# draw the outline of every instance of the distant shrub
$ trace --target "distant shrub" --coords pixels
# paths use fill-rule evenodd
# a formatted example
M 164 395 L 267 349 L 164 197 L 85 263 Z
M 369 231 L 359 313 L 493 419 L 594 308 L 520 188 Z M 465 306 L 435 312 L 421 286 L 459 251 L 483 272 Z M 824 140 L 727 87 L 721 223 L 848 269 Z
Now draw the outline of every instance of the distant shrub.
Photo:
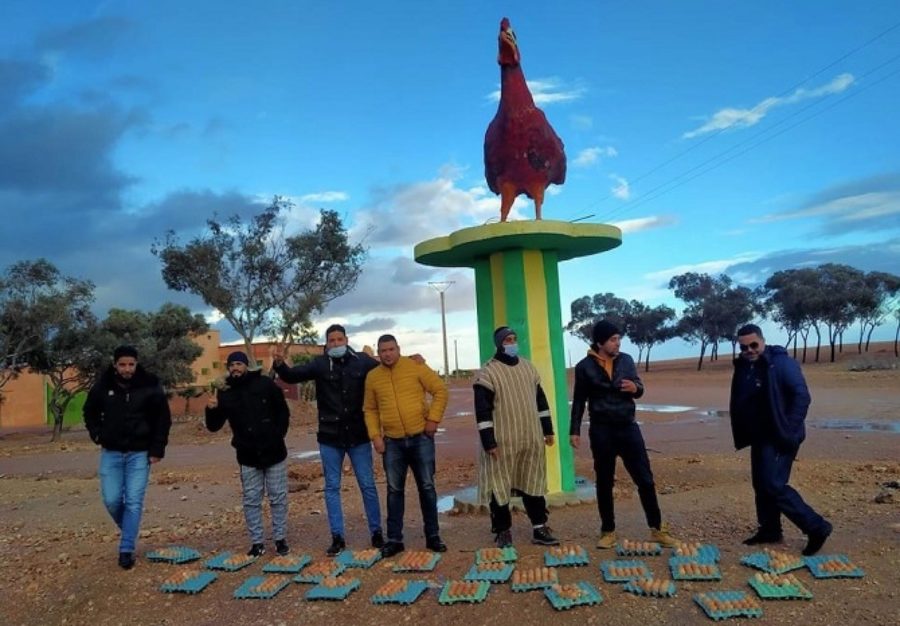
M 877 358 L 872 356 L 864 356 L 850 361 L 847 366 L 848 371 L 857 372 L 875 371 L 896 370 L 900 365 L 900 360 L 896 359 Z

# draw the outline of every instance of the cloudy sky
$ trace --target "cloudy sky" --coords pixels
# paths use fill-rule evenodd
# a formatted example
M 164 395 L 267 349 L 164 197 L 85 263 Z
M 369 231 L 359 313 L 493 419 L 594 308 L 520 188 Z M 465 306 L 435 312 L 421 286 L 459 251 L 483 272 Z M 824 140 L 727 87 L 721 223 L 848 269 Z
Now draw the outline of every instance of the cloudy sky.
M 665 286 L 672 275 L 686 271 L 725 272 L 751 286 L 778 269 L 835 261 L 870 270 L 900 271 L 900 4 L 893 0 L 726 3 L 706 1 L 624 3 L 593 0 L 556 3 L 529 1 L 386 2 L 58 1 L 3 0 L 0 7 L 0 265 L 45 256 L 67 273 L 96 282 L 98 314 L 114 307 L 152 309 L 172 300 L 211 315 L 199 299 L 166 290 L 150 245 L 171 228 L 187 239 L 201 231 L 208 216 L 252 213 L 277 193 L 297 202 L 291 223 L 308 226 L 320 207 L 338 210 L 371 254 L 357 291 L 335 302 L 316 325 L 345 321 L 357 346 L 393 331 L 406 352 L 419 351 L 435 364 L 441 364 L 439 300 L 428 281 L 455 281 L 446 294 L 452 368 L 456 343 L 461 367 L 476 365 L 473 274 L 468 270 L 440 270 L 415 264 L 411 249 L 419 241 L 497 218 L 500 204 L 483 180 L 482 136 L 497 108 L 499 70 L 496 64 L 498 21 L 506 14 L 515 28 L 531 90 L 565 144 L 570 169 L 566 185 L 552 189 L 544 207 L 545 219 L 586 219 L 622 226 L 625 243 L 614 252 L 561 265 L 562 310 L 578 296 L 609 291 L 652 304 L 675 303 Z M 533 218 L 530 202 L 519 199 L 512 217 Z M 656 353 L 673 355 L 686 348 L 674 344 Z M 571 339 L 572 360 L 580 357 L 582 346 Z

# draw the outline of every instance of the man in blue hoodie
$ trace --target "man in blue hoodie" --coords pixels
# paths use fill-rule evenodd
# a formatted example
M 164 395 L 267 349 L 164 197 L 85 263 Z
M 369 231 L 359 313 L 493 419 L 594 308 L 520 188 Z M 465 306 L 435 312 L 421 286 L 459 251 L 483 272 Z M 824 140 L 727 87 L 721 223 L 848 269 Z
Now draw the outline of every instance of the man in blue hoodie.
M 802 553 L 807 556 L 817 553 L 832 532 L 831 524 L 804 502 L 799 493 L 788 484 L 793 463 L 805 435 L 804 423 L 811 398 L 799 365 L 782 346 L 767 346 L 761 328 L 748 323 L 737 331 L 741 356 L 735 359 L 730 401 L 731 423 L 736 450 L 751 446 L 751 474 L 754 491 L 758 525 L 757 532 L 742 543 L 749 545 L 781 542 L 783 537 L 781 518 L 782 513 L 807 536 L 808 542 Z

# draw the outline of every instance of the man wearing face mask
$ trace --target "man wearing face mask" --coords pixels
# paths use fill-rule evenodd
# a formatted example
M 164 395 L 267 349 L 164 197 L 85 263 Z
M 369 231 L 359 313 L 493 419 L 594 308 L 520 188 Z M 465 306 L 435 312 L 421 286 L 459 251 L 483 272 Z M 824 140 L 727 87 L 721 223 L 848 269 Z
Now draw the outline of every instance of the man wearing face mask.
M 730 399 L 730 414 L 735 448 L 740 449 L 749 445 L 751 449 L 751 474 L 754 491 L 758 526 L 757 533 L 742 542 L 747 545 L 778 543 L 783 539 L 781 520 L 782 513 L 809 538 L 802 554 L 809 556 L 819 551 L 833 530 L 831 524 L 804 502 L 800 494 L 788 484 L 793 463 L 805 435 L 804 423 L 811 398 L 799 364 L 781 346 L 767 345 L 760 328 L 752 323 L 739 328 L 737 335 L 741 356 L 735 360 Z
M 349 456 L 362 498 L 368 522 L 372 546 L 381 549 L 384 545 L 378 495 L 374 478 L 372 450 L 363 412 L 363 403 L 366 375 L 379 363 L 367 354 L 357 352 L 350 348 L 344 327 L 335 323 L 326 329 L 325 354 L 315 357 L 311 362 L 293 367 L 287 366 L 281 355 L 275 355 L 274 368 L 280 378 L 287 383 L 315 381 L 318 416 L 317 438 L 325 482 L 324 494 L 332 541 L 325 554 L 337 557 L 346 547 L 341 495 L 342 468 L 345 456 Z
M 482 445 L 479 461 L 478 487 L 479 501 L 490 506 L 492 529 L 497 547 L 503 548 L 512 545 L 510 495 L 519 494 L 532 526 L 532 542 L 541 545 L 559 545 L 547 524 L 548 514 L 544 495 L 547 490 L 545 447 L 554 445 L 554 435 L 548 401 L 540 384 L 539 374 L 531 362 L 518 355 L 517 335 L 510 327 L 502 326 L 494 331 L 494 341 L 497 351 L 476 375 L 473 384 L 476 420 Z

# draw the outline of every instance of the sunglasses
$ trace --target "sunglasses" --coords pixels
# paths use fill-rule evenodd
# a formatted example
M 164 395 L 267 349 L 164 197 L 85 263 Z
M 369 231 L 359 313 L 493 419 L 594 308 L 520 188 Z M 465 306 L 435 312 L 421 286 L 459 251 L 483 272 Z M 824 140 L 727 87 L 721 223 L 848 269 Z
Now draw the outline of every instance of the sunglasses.
M 739 344 L 739 348 L 741 352 L 745 352 L 750 349 L 757 350 L 760 344 L 755 341 L 748 344 Z

